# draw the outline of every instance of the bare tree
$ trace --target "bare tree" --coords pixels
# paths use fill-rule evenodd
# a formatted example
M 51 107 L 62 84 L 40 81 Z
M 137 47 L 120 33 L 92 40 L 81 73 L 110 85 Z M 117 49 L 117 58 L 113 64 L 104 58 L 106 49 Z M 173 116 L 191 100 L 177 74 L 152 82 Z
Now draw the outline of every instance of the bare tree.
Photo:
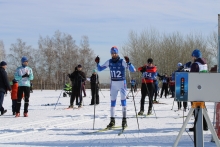
M 0 40 L 0 61 L 4 60 L 6 55 L 5 53 L 4 44 L 2 40 Z

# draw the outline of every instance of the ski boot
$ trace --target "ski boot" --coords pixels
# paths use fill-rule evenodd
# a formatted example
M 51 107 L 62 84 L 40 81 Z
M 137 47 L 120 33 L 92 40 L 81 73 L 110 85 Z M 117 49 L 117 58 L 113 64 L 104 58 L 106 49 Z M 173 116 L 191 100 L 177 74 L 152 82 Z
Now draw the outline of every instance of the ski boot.
M 122 122 L 122 129 L 125 129 L 127 126 L 127 122 L 126 118 L 123 117 Z
M 80 104 L 79 102 L 78 108 L 81 108 L 82 106 L 81 102 Z
M 150 108 L 149 107 L 147 115 L 151 115 L 152 113 L 152 109 Z
M 23 113 L 24 117 L 28 117 L 28 113 L 24 113 L 24 115 Z
M 16 113 L 15 117 L 20 117 L 20 113 Z
M 71 109 L 69 108 L 73 108 L 73 105 L 70 105 L 68 108 Z
M 143 115 L 144 113 L 143 109 L 142 111 L 141 109 L 139 113 L 138 111 L 138 115 Z
M 112 117 L 111 118 L 109 125 L 107 125 L 107 129 L 110 129 L 115 126 L 115 119 L 116 118 Z
M 8 111 L 6 110 L 5 110 L 1 112 L 1 115 L 3 115 Z

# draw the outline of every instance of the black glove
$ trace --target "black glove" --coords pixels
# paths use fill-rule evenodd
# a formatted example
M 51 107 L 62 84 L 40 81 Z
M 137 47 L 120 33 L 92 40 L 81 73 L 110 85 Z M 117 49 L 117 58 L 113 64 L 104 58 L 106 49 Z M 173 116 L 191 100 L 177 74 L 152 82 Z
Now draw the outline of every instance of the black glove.
M 184 65 L 188 68 L 190 68 L 192 63 L 191 62 L 191 61 L 188 62 Z
M 66 75 L 70 78 L 70 74 Z
M 95 58 L 95 62 L 98 64 L 100 62 L 100 58 L 98 56 Z
M 30 77 L 29 76 L 27 73 L 23 75 L 22 78 L 26 77 Z
M 125 56 L 124 56 L 126 63 L 129 63 L 129 57 Z
M 146 72 L 146 66 L 143 66 L 141 70 L 139 71 L 143 73 L 144 72 Z

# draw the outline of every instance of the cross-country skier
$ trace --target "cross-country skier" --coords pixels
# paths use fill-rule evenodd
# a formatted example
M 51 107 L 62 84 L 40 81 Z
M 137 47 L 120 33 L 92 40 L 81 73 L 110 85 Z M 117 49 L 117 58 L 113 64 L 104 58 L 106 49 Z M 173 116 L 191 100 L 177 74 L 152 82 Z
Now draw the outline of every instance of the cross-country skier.
M 126 91 L 127 89 L 125 76 L 126 72 L 125 71 L 127 67 L 131 72 L 135 72 L 136 71 L 135 67 L 131 64 L 128 57 L 126 56 L 125 55 L 125 60 L 121 59 L 118 54 L 118 48 L 115 46 L 113 46 L 110 50 L 110 51 L 112 58 L 108 60 L 101 66 L 100 67 L 99 61 L 100 63 L 100 58 L 97 56 L 95 60 L 96 64 L 97 62 L 97 67 L 98 71 L 101 71 L 109 67 L 110 71 L 111 79 L 111 87 L 110 91 L 111 99 L 111 119 L 109 125 L 107 125 L 107 128 L 113 128 L 111 127 L 115 126 L 115 110 L 116 102 L 118 91 L 120 91 L 121 98 L 122 112 L 123 116 L 122 123 L 122 128 L 124 128 L 127 126 L 126 113 Z
M 34 79 L 33 71 L 32 70 L 28 65 L 28 58 L 24 56 L 21 60 L 22 66 L 17 68 L 15 73 L 14 76 L 16 81 L 18 81 L 18 96 L 16 108 L 16 116 L 14 117 L 20 117 L 20 112 L 21 102 L 23 94 L 24 92 L 24 102 L 25 100 L 24 107 L 24 114 L 23 112 L 24 117 L 28 117 L 28 108 L 29 104 L 30 90 L 30 81 Z
M 157 69 L 153 64 L 153 60 L 154 59 L 150 58 L 147 60 L 148 64 L 138 68 L 139 71 L 142 72 L 142 77 L 141 94 L 141 103 L 140 110 L 138 114 L 139 115 L 143 115 L 144 111 L 145 98 L 148 93 L 149 100 L 149 104 L 148 111 L 147 115 L 150 115 L 152 112 L 153 102 L 154 86 L 154 81 L 156 78 L 156 73 Z
M 165 99 L 167 97 L 168 93 L 168 88 L 169 78 L 166 73 L 162 76 L 159 74 L 158 73 L 158 78 L 159 76 L 162 80 L 162 84 L 163 82 L 162 86 L 161 95 L 160 93 L 160 98 L 162 98 L 162 96 L 165 89 Z

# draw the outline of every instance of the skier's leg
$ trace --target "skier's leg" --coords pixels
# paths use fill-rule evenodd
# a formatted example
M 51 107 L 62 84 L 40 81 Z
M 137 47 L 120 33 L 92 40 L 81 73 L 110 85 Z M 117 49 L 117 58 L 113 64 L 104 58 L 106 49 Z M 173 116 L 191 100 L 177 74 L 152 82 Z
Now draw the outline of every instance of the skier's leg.
M 118 81 L 112 81 L 111 86 L 110 92 L 111 102 L 111 117 L 115 117 L 115 111 L 116 101 L 118 93 L 118 87 L 117 89 L 118 85 Z
M 122 112 L 124 118 L 126 118 L 126 92 L 127 88 L 126 85 L 126 81 L 119 81 L 121 82 L 120 85 L 120 92 L 121 98 Z
M 29 102 L 30 92 L 30 87 L 25 87 L 24 92 L 25 99 L 23 100 L 25 101 L 24 106 L 24 113 L 27 113 L 28 111 Z
M 144 83 L 142 83 L 141 90 L 141 100 L 140 111 L 143 111 L 144 113 L 144 109 L 145 99 L 147 93 L 146 84 Z
M 18 91 L 17 96 L 18 97 L 17 102 L 16 109 L 16 113 L 20 113 L 21 101 L 23 93 L 23 87 L 18 87 Z
M 99 104 L 99 87 L 97 85 L 96 92 L 96 104 Z

